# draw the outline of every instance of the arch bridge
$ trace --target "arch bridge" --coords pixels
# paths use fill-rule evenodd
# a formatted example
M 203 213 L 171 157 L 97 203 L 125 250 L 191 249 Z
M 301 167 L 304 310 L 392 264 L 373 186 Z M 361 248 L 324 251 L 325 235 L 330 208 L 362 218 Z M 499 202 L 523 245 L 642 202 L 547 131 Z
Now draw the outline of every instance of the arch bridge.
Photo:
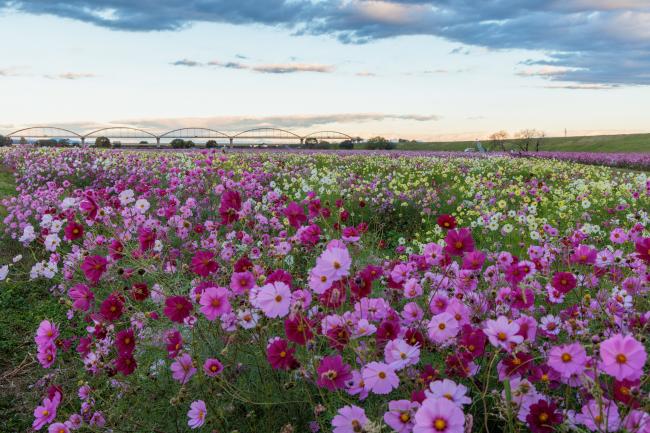
M 74 140 L 83 145 L 92 140 L 105 137 L 112 141 L 126 139 L 133 139 L 145 144 L 154 140 L 159 147 L 162 141 L 171 141 L 175 139 L 193 139 L 212 140 L 232 146 L 243 145 L 252 143 L 274 145 L 302 145 L 311 140 L 348 140 L 355 141 L 356 139 L 349 135 L 338 131 L 320 131 L 302 135 L 284 129 L 272 127 L 262 127 L 249 129 L 241 132 L 230 134 L 206 127 L 187 127 L 157 134 L 138 128 L 126 126 L 117 126 L 101 128 L 85 133 L 78 133 L 67 129 L 51 126 L 35 126 L 17 130 L 5 136 L 12 139 L 16 137 L 39 139 Z

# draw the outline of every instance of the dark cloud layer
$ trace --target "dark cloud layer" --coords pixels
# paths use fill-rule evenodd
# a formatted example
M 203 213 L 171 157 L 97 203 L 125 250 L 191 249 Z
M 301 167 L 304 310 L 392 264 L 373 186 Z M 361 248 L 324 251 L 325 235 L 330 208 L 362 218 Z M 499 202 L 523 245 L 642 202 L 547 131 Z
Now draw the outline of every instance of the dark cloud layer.
M 529 60 L 525 66 L 544 68 L 553 65 L 558 73 L 543 75 L 547 80 L 588 84 L 629 85 L 650 85 L 650 0 L 398 0 L 386 1 L 362 0 L 215 0 L 0 0 L 0 6 L 37 14 L 49 14 L 81 20 L 115 29 L 135 31 L 176 30 L 196 22 L 224 22 L 236 24 L 259 24 L 284 27 L 296 34 L 330 35 L 345 43 L 361 43 L 403 35 L 433 35 L 468 46 L 480 46 L 492 49 L 529 49 L 543 52 L 546 56 Z M 454 53 L 467 53 L 459 46 Z

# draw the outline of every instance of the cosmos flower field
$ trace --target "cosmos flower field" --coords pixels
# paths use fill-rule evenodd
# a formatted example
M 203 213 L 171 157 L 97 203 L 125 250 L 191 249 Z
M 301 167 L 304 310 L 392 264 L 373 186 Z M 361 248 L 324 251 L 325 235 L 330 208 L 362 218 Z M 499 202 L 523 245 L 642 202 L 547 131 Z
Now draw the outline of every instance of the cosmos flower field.
M 650 178 L 647 173 L 540 158 L 410 155 L 181 152 L 152 152 L 14 148 L 0 150 L 0 162 L 16 174 L 17 196 L 5 199 L 4 238 L 20 246 L 21 254 L 0 265 L 0 279 L 41 285 L 57 300 L 59 310 L 43 316 L 30 349 L 39 365 L 39 379 L 29 387 L 34 394 L 32 428 L 50 433 L 87 432 L 388 432 L 411 433 L 516 432 L 650 432 L 648 361 L 650 261 Z

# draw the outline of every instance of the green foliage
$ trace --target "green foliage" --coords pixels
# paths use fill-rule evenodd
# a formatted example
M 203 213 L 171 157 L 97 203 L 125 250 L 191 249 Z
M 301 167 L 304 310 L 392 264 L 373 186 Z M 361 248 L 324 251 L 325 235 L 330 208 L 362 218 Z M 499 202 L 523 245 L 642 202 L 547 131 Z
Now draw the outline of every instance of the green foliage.
M 395 144 L 391 142 L 385 138 L 380 136 L 376 136 L 367 140 L 366 145 L 367 148 L 373 150 L 387 150 L 395 148 Z
M 105 137 L 97 137 L 94 145 L 95 147 L 104 148 L 110 148 L 111 146 L 111 142 L 109 138 Z

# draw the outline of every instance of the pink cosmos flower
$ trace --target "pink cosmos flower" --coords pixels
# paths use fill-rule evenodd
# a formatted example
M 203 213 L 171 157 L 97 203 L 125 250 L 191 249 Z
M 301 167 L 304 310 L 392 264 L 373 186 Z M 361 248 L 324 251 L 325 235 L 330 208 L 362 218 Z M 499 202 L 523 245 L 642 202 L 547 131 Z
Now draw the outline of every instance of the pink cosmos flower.
M 280 281 L 276 281 L 276 282 L 262 286 L 257 293 L 256 300 L 257 304 L 268 318 L 284 317 L 288 314 L 291 302 L 291 291 L 288 285 Z
M 424 391 L 427 398 L 433 399 L 438 398 L 445 398 L 462 408 L 462 406 L 471 403 L 471 399 L 466 396 L 467 391 L 467 387 L 461 384 L 456 384 L 454 381 L 447 379 L 433 381 L 429 385 L 429 389 Z
M 287 218 L 291 226 L 297 229 L 305 222 L 307 221 L 307 216 L 306 216 L 303 208 L 295 202 L 290 202 L 287 206 L 283 211 L 283 213 Z
M 412 431 L 414 424 L 414 416 L 415 412 L 420 406 L 418 402 L 414 402 L 407 400 L 395 400 L 388 403 L 389 411 L 385 413 L 383 418 L 385 423 L 397 433 L 409 433 Z
M 204 400 L 198 400 L 191 403 L 190 408 L 187 414 L 188 418 L 188 425 L 191 429 L 195 429 L 200 427 L 204 425 L 207 412 L 207 409 Z
M 366 389 L 376 394 L 388 394 L 399 385 L 399 379 L 394 370 L 390 365 L 383 363 L 375 362 L 371 362 L 364 367 L 362 371 L 362 376 Z
M 56 358 L 57 348 L 54 342 L 47 342 L 42 344 L 38 345 L 37 359 L 43 368 L 48 368 L 52 366 Z
M 82 311 L 86 311 L 90 308 L 90 304 L 94 301 L 94 295 L 92 291 L 84 284 L 77 284 L 69 289 L 68 295 L 73 302 L 73 307 L 78 310 Z
M 44 345 L 48 343 L 53 343 L 57 339 L 59 335 L 59 331 L 58 326 L 54 323 L 47 320 L 43 320 L 39 325 L 36 334 L 35 338 L 35 342 L 39 345 Z
M 255 279 L 252 273 L 248 271 L 242 272 L 234 272 L 231 277 L 230 287 L 234 294 L 242 294 L 248 291 L 255 286 Z
M 53 421 L 56 417 L 58 407 L 61 400 L 61 394 L 57 391 L 52 398 L 45 398 L 42 405 L 35 408 L 34 413 L 33 412 L 35 419 L 32 426 L 35 430 L 39 430 L 45 425 Z
M 421 406 L 415 414 L 415 425 L 412 433 L 464 433 L 465 419 L 463 412 L 457 405 L 445 398 L 428 398 L 423 401 Z
M 240 194 L 236 191 L 228 190 L 223 193 L 221 197 L 221 201 L 219 211 L 221 218 L 221 223 L 224 225 L 231 224 L 239 219 L 239 212 L 242 206 L 241 198 Z
M 218 317 L 220 317 L 227 313 L 230 313 L 232 309 L 228 299 L 228 290 L 222 287 L 209 287 L 201 293 L 200 304 L 203 306 L 199 309 L 206 317 L 208 320 L 213 321 Z
M 584 425 L 593 432 L 615 432 L 619 429 L 621 422 L 617 405 L 606 399 L 601 402 L 592 399 L 587 404 L 582 407 L 581 413 L 577 414 L 575 418 L 576 423 Z
M 273 337 L 267 346 L 267 359 L 272 368 L 277 369 L 282 369 L 287 370 L 296 366 L 296 360 L 293 355 L 295 352 L 295 348 L 289 347 L 287 340 L 277 337 Z
M 206 375 L 210 377 L 215 377 L 219 375 L 223 369 L 223 365 L 218 359 L 214 358 L 209 358 L 204 362 L 203 369 Z
M 553 347 L 549 353 L 548 365 L 555 370 L 560 373 L 563 377 L 568 378 L 575 374 L 581 374 L 584 370 L 588 360 L 586 352 L 583 346 L 579 343 L 572 343 Z
M 194 367 L 192 359 L 189 354 L 185 353 L 177 357 L 175 362 L 171 366 L 172 375 L 173 379 L 178 381 L 182 384 L 187 383 L 190 379 L 198 370 Z
M 48 428 L 48 433 L 70 433 L 70 430 L 67 425 L 63 423 L 58 422 L 51 424 Z
M 458 334 L 459 328 L 458 322 L 451 313 L 443 312 L 434 316 L 433 316 L 428 325 L 428 335 L 431 340 L 432 341 L 439 344 L 443 343 L 454 337 Z
M 97 284 L 103 273 L 106 271 L 108 262 L 103 256 L 94 255 L 92 256 L 87 256 L 81 265 L 81 268 L 86 278 L 93 283 Z
M 316 262 L 315 273 L 322 275 L 326 275 L 332 282 L 337 281 L 343 277 L 348 276 L 351 264 L 351 258 L 347 248 L 338 246 L 328 247 L 319 257 Z
M 556 272 L 552 279 L 552 286 L 558 291 L 563 294 L 567 294 L 570 291 L 577 286 L 577 281 L 575 277 L 572 273 L 568 272 Z
M 388 342 L 385 347 L 384 350 L 385 361 L 396 370 L 400 370 L 410 365 L 414 365 L 418 363 L 420 358 L 420 350 L 417 344 L 413 345 L 408 344 L 404 339 L 395 339 Z
M 617 334 L 600 343 L 600 355 L 603 369 L 606 373 L 620 381 L 623 380 L 635 380 L 641 377 L 647 358 L 647 354 L 642 343 L 638 342 L 633 336 Z
M 323 359 L 317 369 L 317 385 L 322 388 L 325 388 L 331 391 L 343 388 L 346 382 L 352 378 L 350 365 L 344 363 L 342 358 L 339 354 L 334 356 L 328 356 Z
M 188 317 L 193 308 L 192 304 L 188 298 L 184 296 L 172 296 L 165 299 L 165 307 L 163 313 L 173 322 L 179 323 L 183 323 L 184 319 Z
M 642 238 L 638 239 L 635 243 L 635 248 L 636 252 L 641 260 L 645 261 L 646 263 L 650 264 L 650 237 L 646 238 Z
M 354 405 L 348 405 L 339 409 L 337 415 L 332 419 L 333 433 L 356 433 L 361 432 L 369 421 L 365 414 L 365 411 L 361 408 Z
M 483 331 L 486 335 L 493 346 L 502 348 L 508 351 L 512 351 L 512 346 L 521 343 L 524 338 L 518 334 L 520 326 L 515 322 L 510 322 L 506 316 L 500 316 L 495 320 L 488 320 Z

